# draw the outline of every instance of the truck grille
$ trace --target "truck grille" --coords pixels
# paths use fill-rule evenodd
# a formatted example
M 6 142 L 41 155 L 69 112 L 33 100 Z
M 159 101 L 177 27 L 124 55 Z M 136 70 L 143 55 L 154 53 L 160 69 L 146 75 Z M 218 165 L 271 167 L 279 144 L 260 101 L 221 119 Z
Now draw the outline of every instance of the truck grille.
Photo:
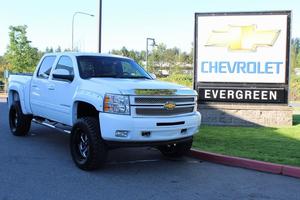
M 152 116 L 167 116 L 183 114 L 189 113 L 193 112 L 194 108 L 195 107 L 176 107 L 175 109 L 171 110 L 167 110 L 163 108 L 136 108 L 136 113 L 137 115 Z
M 135 103 L 140 104 L 163 104 L 169 101 L 176 103 L 191 102 L 189 103 L 194 102 L 194 97 L 184 98 L 163 98 L 159 97 L 155 98 L 147 97 L 145 98 L 141 97 L 137 97 L 136 99 L 135 97 Z
M 139 116 L 172 116 L 177 115 L 188 114 L 194 112 L 194 110 L 196 102 L 196 98 L 192 96 L 171 96 L 167 97 L 155 96 L 135 96 L 137 97 L 133 97 L 133 100 L 134 104 L 132 105 L 136 115 Z M 174 108 L 168 109 L 165 104 L 170 104 L 168 103 L 174 104 L 177 106 Z

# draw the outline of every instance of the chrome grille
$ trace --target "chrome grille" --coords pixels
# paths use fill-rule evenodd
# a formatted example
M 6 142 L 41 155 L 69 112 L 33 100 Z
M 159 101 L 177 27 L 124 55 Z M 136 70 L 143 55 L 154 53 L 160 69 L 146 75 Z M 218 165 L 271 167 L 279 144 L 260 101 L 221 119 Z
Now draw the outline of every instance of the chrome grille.
M 163 108 L 153 108 L 149 107 L 151 108 L 136 108 L 136 113 L 137 115 L 152 116 L 165 116 L 176 115 L 189 113 L 193 112 L 194 108 L 195 107 L 177 107 L 172 110 L 168 110 Z
M 182 103 L 193 103 L 194 101 L 194 97 L 182 98 L 176 98 L 172 97 L 168 98 L 154 97 L 156 98 L 150 97 L 136 97 L 135 99 L 135 103 L 140 104 L 163 104 L 167 102 Z
M 163 96 L 165 97 L 159 96 L 134 96 L 132 100 L 133 103 L 131 105 L 136 116 L 142 117 L 143 116 L 147 117 L 148 116 L 172 116 L 177 115 L 188 114 L 194 112 L 194 110 L 196 102 L 196 97 L 192 96 L 181 96 L 177 95 L 179 96 Z M 171 109 L 166 107 L 166 105 L 171 103 L 176 105 L 176 107 Z

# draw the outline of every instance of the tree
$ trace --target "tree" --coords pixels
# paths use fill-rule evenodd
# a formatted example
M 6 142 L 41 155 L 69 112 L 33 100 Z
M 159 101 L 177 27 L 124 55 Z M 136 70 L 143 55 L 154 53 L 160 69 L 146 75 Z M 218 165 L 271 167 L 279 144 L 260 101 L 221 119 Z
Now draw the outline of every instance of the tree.
M 55 48 L 55 52 L 62 52 L 61 47 L 59 45 L 56 50 Z
M 69 52 L 73 51 L 69 48 L 66 48 L 65 50 L 64 48 L 64 52 Z
M 291 53 L 290 51 L 291 57 L 290 56 L 291 67 L 292 69 L 296 67 L 299 67 L 300 65 L 300 39 L 298 38 L 293 38 L 291 42 L 291 47 L 290 49 Z
M 297 55 L 300 51 L 300 39 L 298 38 L 293 38 L 291 42 L 293 48 L 294 46 L 295 50 L 295 51 Z
M 171 73 L 181 73 L 185 70 L 191 70 L 193 61 L 193 50 L 189 53 L 183 52 L 177 47 L 172 48 L 168 48 L 165 44 L 161 43 L 152 49 L 148 51 L 148 66 L 147 70 L 153 73 L 158 74 L 158 70 L 167 70 Z M 110 53 L 118 55 L 121 55 L 129 57 L 137 61 L 141 65 L 145 64 L 146 51 L 139 51 L 129 50 L 125 47 L 123 47 L 119 50 L 113 49 Z
M 131 58 L 141 65 L 145 58 L 145 51 L 140 51 L 142 52 L 131 50 L 129 51 L 126 47 L 122 47 L 121 50 L 116 50 L 114 49 L 109 52 L 110 53 L 112 54 L 125 56 Z
M 45 52 L 46 53 L 53 53 L 54 52 L 52 47 L 48 48 L 50 47 L 46 47 Z
M 159 44 L 159 45 L 154 48 L 152 53 L 149 53 L 148 57 L 149 65 L 150 66 L 154 65 L 156 66 L 163 67 L 167 64 L 166 61 L 166 57 L 165 53 L 167 49 L 166 45 L 162 43 Z
M 0 81 L 2 77 L 3 79 L 3 75 L 6 68 L 7 63 L 6 63 L 4 58 L 2 57 L 4 56 L 0 56 Z
M 10 26 L 9 28 L 10 32 L 9 33 L 9 37 L 10 41 L 8 46 L 7 51 L 4 56 L 6 60 L 10 67 L 9 69 L 14 72 L 33 72 L 35 68 L 35 67 L 39 60 L 39 56 L 37 48 L 34 48 L 30 45 L 31 41 L 29 41 L 26 35 L 27 31 L 26 32 L 27 26 L 25 25 L 21 26 Z

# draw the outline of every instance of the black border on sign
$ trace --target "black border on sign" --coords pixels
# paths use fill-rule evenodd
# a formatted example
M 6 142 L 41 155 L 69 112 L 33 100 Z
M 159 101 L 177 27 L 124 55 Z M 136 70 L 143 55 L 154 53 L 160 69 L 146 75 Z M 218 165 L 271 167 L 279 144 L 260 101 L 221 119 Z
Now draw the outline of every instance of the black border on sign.
M 194 73 L 193 88 L 196 90 L 203 87 L 215 87 L 217 88 L 222 87 L 235 88 L 233 87 L 256 88 L 284 88 L 286 97 L 284 104 L 288 104 L 289 93 L 290 65 L 290 51 L 291 17 L 291 10 L 284 10 L 282 11 L 271 11 L 237 12 L 219 12 L 199 13 L 195 13 L 194 36 Z M 197 73 L 198 75 L 197 68 L 198 62 L 197 58 L 198 52 L 197 45 L 198 47 L 198 17 L 205 16 L 239 16 L 242 15 L 287 15 L 287 27 L 286 50 L 286 58 L 285 83 L 255 83 L 233 82 L 218 82 L 214 83 L 210 82 L 197 82 Z M 219 101 L 214 101 L 217 102 Z

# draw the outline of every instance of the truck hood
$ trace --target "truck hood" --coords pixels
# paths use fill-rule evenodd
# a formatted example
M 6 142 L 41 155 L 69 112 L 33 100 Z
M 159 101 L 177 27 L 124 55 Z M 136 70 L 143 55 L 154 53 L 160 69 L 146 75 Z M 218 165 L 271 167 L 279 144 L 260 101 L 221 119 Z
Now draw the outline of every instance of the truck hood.
M 186 87 L 177 84 L 166 82 L 156 80 L 142 79 L 129 79 L 107 78 L 91 78 L 89 81 L 97 84 L 104 85 L 110 88 L 110 90 L 115 90 L 122 94 L 127 95 L 197 95 L 196 91 Z

